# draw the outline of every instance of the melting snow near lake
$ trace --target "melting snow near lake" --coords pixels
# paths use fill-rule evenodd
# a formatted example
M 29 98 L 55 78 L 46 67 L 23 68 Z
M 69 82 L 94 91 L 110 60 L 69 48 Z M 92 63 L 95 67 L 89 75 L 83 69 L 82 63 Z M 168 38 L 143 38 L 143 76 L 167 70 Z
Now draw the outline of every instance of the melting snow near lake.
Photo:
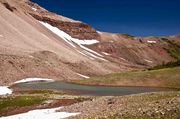
M 0 95 L 3 95 L 12 94 L 13 91 L 12 90 L 7 87 L 9 86 L 0 86 Z
M 53 79 L 41 78 L 27 78 L 25 79 L 24 79 L 14 82 L 14 84 L 22 83 L 31 82 L 37 82 L 41 81 L 46 82 L 54 82 L 54 80 Z M 7 86 L 0 86 L 0 95 L 3 95 L 12 94 L 13 91 Z
M 58 112 L 58 110 L 59 110 L 63 107 L 58 107 L 60 108 L 45 109 L 33 110 L 28 112 L 15 115 L 4 117 L 0 117 L 0 119 L 59 119 L 66 118 L 71 116 L 75 116 L 79 114 L 80 113 L 74 113 L 62 112 Z
M 43 81 L 48 82 L 53 82 L 54 80 L 53 79 L 39 78 L 28 78 L 24 79 L 14 82 L 15 84 L 20 83 L 33 82 Z

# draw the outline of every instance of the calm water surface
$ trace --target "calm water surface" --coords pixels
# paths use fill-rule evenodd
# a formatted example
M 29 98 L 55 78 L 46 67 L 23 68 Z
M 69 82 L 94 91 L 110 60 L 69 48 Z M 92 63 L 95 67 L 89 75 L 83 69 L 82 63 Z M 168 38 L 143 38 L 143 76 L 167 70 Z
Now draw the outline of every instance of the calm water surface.
M 103 86 L 94 86 L 82 85 L 76 84 L 65 82 L 59 81 L 55 81 L 57 82 L 33 82 L 17 84 L 13 87 L 15 87 L 23 89 L 27 89 L 44 90 L 48 89 L 61 90 L 65 90 L 74 91 L 80 93 L 82 95 L 100 96 L 113 96 L 124 95 L 133 94 L 149 92 L 167 91 L 170 89 L 160 88 L 142 87 L 121 87 Z

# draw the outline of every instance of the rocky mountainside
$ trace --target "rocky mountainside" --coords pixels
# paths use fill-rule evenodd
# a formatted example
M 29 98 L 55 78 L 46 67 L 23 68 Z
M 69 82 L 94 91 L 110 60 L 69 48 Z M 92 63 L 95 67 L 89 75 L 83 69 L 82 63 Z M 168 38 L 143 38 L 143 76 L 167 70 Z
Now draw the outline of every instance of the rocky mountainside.
M 30 77 L 41 77 L 52 78 L 58 80 L 72 80 L 99 75 L 102 75 L 115 72 L 144 69 L 167 62 L 179 60 L 180 46 L 180 35 L 161 37 L 136 37 L 125 34 L 117 34 L 101 32 L 97 31 L 92 27 L 82 22 L 73 20 L 48 11 L 36 4 L 28 0 L 0 0 L 0 73 L 0 84 L 9 84 L 20 79 Z

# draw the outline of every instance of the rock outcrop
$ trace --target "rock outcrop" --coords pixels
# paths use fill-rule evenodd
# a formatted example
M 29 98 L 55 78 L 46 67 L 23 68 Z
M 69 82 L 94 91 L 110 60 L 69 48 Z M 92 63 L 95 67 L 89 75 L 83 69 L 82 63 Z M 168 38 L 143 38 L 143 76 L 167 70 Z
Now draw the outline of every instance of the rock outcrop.
M 100 37 L 96 30 L 89 25 L 84 23 L 67 18 L 64 17 L 53 13 L 46 10 L 42 8 L 36 4 L 33 3 L 29 1 L 27 1 L 28 5 L 38 10 L 34 10 L 32 9 L 27 12 L 36 19 L 40 21 L 46 22 L 58 28 L 67 33 L 74 38 L 83 39 L 99 39 Z

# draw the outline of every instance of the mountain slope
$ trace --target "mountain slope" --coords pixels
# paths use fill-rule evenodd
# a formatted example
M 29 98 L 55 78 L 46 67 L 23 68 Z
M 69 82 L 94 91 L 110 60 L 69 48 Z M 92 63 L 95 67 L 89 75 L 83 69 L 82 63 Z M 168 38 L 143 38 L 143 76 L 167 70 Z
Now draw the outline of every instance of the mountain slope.
M 76 79 L 83 78 L 75 73 L 82 73 L 89 76 L 94 75 L 102 74 L 111 72 L 111 69 L 107 68 L 107 69 L 102 67 L 109 67 L 109 64 L 101 64 L 102 61 L 91 60 L 78 52 L 70 46 L 62 39 L 47 29 L 42 25 L 35 19 L 29 15 L 23 12 L 26 12 L 21 8 L 22 4 L 27 4 L 23 1 L 4 1 L 17 9 L 12 12 L 5 7 L 4 4 L 0 4 L 0 25 L 1 23 L 0 32 L 1 35 L 0 40 L 0 53 L 1 65 L 0 72 L 1 84 L 8 83 L 27 77 L 47 77 L 62 80 L 72 79 Z M 114 69 L 118 68 L 114 65 L 110 66 Z
M 98 32 L 90 26 L 82 22 L 73 20 L 50 12 L 39 6 L 38 5 L 27 0 L 0 0 L 0 73 L 0 84 L 8 84 L 20 79 L 28 77 L 41 77 L 52 78 L 58 80 L 71 80 L 83 78 L 82 75 L 90 76 L 102 75 L 110 73 L 130 70 L 147 68 L 159 64 L 177 60 L 166 50 L 170 48 L 169 42 L 165 41 L 160 37 L 148 37 L 142 38 L 134 37 L 123 34 L 117 34 Z M 164 37 L 166 38 L 179 46 L 180 37 L 178 36 Z

